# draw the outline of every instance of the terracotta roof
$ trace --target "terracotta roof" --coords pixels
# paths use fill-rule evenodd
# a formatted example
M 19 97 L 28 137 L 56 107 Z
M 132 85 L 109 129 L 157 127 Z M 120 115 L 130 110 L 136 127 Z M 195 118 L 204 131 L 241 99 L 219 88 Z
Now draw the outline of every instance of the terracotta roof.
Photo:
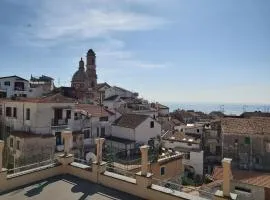
M 221 124 L 223 133 L 228 134 L 256 134 L 263 135 L 270 134 L 270 118 L 266 117 L 254 117 L 252 118 L 225 118 L 221 119 Z
M 107 98 L 104 99 L 104 101 L 113 101 L 117 99 L 118 95 L 115 95 L 111 96 Z
M 169 132 L 165 135 L 164 135 L 163 139 L 166 140 L 173 141 L 177 141 L 185 143 L 189 143 L 198 144 L 200 143 L 200 141 L 198 138 L 197 141 L 194 137 L 188 136 L 181 132 L 175 131 L 171 131 Z
M 116 120 L 113 124 L 114 126 L 118 126 L 122 127 L 135 129 L 138 126 L 148 118 L 150 116 L 145 115 L 133 114 L 123 114 L 121 117 Z
M 11 135 L 16 137 L 23 138 L 33 138 L 38 137 L 42 138 L 53 137 L 55 136 L 51 134 L 37 134 L 29 132 L 19 131 L 14 131 L 10 133 Z
M 256 185 L 257 186 L 270 188 L 270 173 L 265 173 L 254 171 L 236 170 L 232 170 L 231 174 L 231 178 L 234 180 L 240 181 L 240 182 L 252 185 Z M 220 166 L 216 167 L 215 167 L 213 171 L 212 176 L 215 181 L 218 180 L 223 180 L 223 168 Z
M 89 104 L 76 104 L 75 107 L 76 110 L 79 110 L 84 111 L 93 116 L 94 117 L 106 117 L 111 116 L 111 112 L 109 112 L 102 107 L 97 105 Z
M 27 98 L 19 97 L 14 100 L 10 99 L 4 99 L 0 100 L 0 101 L 5 102 L 22 102 L 39 103 L 74 103 L 78 100 L 75 99 L 63 96 L 61 93 L 56 93 L 51 95 L 39 98 Z

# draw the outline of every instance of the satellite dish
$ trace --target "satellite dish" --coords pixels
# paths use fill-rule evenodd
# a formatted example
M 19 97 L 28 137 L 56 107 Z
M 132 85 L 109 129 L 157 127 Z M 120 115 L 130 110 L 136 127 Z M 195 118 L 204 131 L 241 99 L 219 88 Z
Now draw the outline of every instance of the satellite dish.
M 91 162 L 95 162 L 97 159 L 95 154 L 91 152 L 90 152 L 86 154 L 86 160 L 89 164 Z

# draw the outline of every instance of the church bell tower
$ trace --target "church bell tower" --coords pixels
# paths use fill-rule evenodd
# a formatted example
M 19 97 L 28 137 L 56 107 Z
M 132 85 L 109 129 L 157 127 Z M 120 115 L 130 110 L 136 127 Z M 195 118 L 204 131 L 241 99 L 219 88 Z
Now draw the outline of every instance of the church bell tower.
M 96 55 L 95 53 L 91 48 L 87 53 L 86 71 L 88 78 L 88 84 L 90 88 L 95 88 L 97 84 L 97 80 L 96 67 Z

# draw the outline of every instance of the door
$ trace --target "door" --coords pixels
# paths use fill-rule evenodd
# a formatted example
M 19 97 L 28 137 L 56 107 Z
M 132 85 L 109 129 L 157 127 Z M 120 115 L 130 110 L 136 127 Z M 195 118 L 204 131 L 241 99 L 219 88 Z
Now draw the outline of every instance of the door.
M 105 137 L 105 127 L 101 127 L 101 137 Z
M 62 143 L 61 139 L 62 141 L 61 136 L 61 132 L 57 132 L 55 133 L 56 139 L 56 146 L 61 145 L 62 145 Z
M 54 109 L 54 119 L 57 120 L 62 119 L 63 115 L 63 110 L 58 108 Z

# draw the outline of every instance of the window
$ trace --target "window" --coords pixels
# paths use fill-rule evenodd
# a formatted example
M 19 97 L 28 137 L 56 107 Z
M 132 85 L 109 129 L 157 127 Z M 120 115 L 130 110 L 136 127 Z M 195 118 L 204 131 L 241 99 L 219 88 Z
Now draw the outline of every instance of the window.
M 5 81 L 4 84 L 6 86 L 10 86 L 10 81 Z
M 97 137 L 100 137 L 99 132 L 99 127 L 97 127 Z
M 199 131 L 201 130 L 197 129 L 197 133 L 201 132 Z
M 150 124 L 150 128 L 154 128 L 154 121 L 151 121 Z
M 76 136 L 73 136 L 73 142 L 76 142 Z
M 13 109 L 13 117 L 16 118 L 17 118 L 17 108 L 15 106 Z
M 13 147 L 13 138 L 10 138 L 10 147 Z
M 74 120 L 78 120 L 78 113 L 74 113 Z
M 84 133 L 84 138 L 89 138 L 90 136 L 90 130 L 85 130 Z
M 30 108 L 27 108 L 26 111 L 26 120 L 30 120 Z
M 2 114 L 3 110 L 2 109 L 2 105 L 0 105 L 0 116 L 4 115 Z
M 160 174 L 161 176 L 165 175 L 165 167 L 164 166 L 160 168 Z
M 108 117 L 100 117 L 99 121 L 108 121 Z
M 245 144 L 250 144 L 250 137 L 245 137 Z
M 250 189 L 237 186 L 235 186 L 235 190 L 241 191 L 244 192 L 251 193 L 251 190 Z
M 105 137 L 105 127 L 101 127 L 101 137 Z
M 191 143 L 187 143 L 188 146 L 192 146 L 192 144 Z
M 11 107 L 6 107 L 6 115 L 7 117 L 11 117 L 12 116 L 12 112 Z
M 238 139 L 235 139 L 234 142 L 235 145 L 238 145 Z
M 16 142 L 17 146 L 16 145 L 17 150 L 20 150 L 20 141 L 18 141 Z
M 261 162 L 260 158 L 258 156 L 257 158 L 256 156 L 255 161 L 256 164 L 260 164 Z
M 6 126 L 6 132 L 9 133 L 11 132 L 11 127 L 10 126 Z
M 66 110 L 66 119 L 71 119 L 71 110 Z
M 186 158 L 184 159 L 190 160 L 190 152 L 186 152 L 184 157 Z

